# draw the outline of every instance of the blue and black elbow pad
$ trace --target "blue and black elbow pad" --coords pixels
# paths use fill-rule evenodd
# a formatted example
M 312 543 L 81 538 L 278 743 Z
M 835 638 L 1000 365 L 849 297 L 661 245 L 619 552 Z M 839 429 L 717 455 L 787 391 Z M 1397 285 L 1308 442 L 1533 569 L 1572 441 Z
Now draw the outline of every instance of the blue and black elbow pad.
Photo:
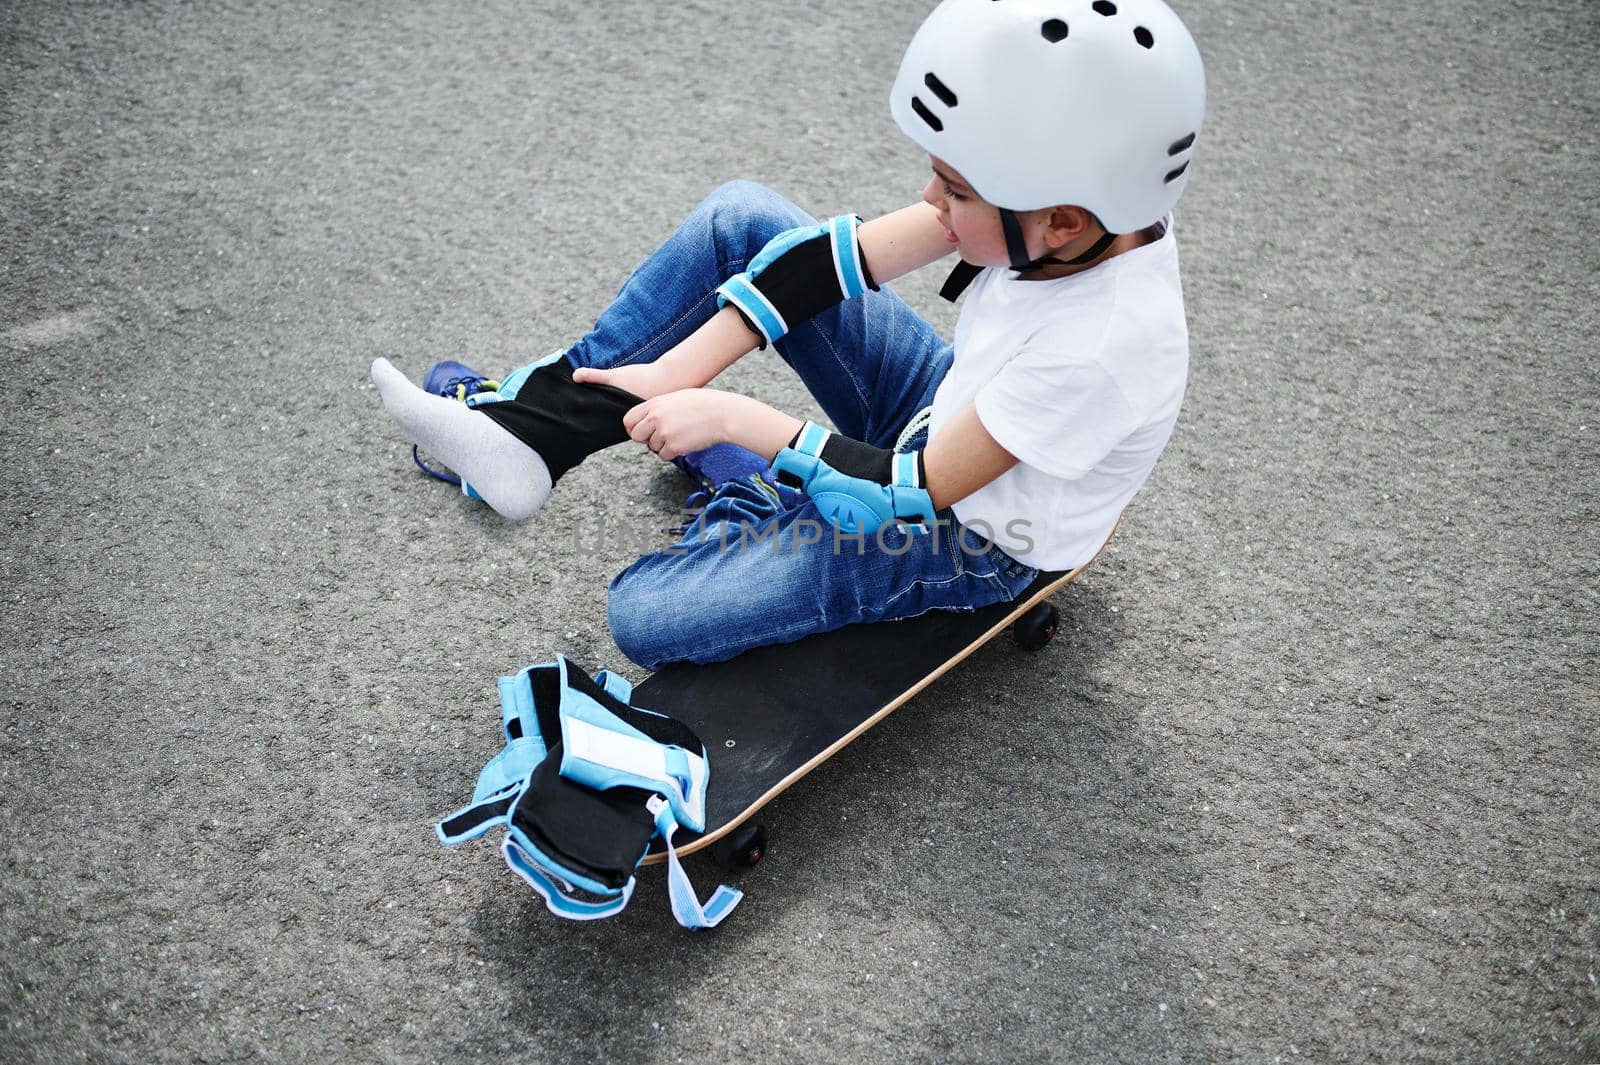
M 805 491 L 825 517 L 844 533 L 870 535 L 889 522 L 903 523 L 913 531 L 928 531 L 937 523 L 931 497 L 927 489 L 923 451 L 895 452 L 835 434 L 808 420 L 787 447 L 779 452 L 771 466 L 781 484 Z
M 820 224 L 787 230 L 772 239 L 741 273 L 733 276 L 716 289 L 719 308 L 732 304 L 737 309 L 751 330 L 762 338 L 762 348 L 786 335 L 791 328 L 841 301 L 878 290 L 860 250 L 856 232 L 862 220 L 855 215 L 840 215 Z

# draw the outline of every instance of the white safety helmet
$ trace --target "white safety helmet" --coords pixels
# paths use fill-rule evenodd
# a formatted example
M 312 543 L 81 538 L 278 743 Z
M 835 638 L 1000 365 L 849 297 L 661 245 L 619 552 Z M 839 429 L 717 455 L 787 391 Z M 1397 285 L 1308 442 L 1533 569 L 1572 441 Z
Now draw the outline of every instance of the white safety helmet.
M 1111 234 L 1133 232 L 1157 223 L 1175 204 L 1185 189 L 1205 106 L 1204 70 L 1199 51 L 1183 23 L 1162 0 L 944 0 L 923 23 L 907 49 L 891 93 L 891 112 L 902 130 L 924 149 L 953 166 L 983 199 L 1013 213 L 1069 203 L 1091 211 Z

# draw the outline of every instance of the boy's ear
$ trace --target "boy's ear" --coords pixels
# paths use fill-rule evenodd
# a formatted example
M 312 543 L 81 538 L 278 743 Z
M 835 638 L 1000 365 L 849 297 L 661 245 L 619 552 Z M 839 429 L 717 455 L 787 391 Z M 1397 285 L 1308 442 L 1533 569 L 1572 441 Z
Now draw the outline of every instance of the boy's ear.
M 1049 213 L 1046 223 L 1046 242 L 1053 251 L 1073 242 L 1093 228 L 1095 224 L 1093 215 L 1082 207 L 1071 205 L 1061 205 L 1049 209 Z

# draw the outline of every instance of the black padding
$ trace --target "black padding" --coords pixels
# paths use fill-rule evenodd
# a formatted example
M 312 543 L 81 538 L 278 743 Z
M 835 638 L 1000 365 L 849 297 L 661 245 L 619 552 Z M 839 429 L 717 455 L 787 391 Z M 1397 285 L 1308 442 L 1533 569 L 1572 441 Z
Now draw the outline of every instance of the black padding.
M 886 486 L 893 483 L 893 469 L 894 451 L 875 447 L 865 442 L 831 433 L 824 444 L 819 459 L 833 470 L 847 476 L 867 480 Z M 918 483 L 926 487 L 926 474 L 923 452 L 917 451 Z M 787 443 L 789 448 L 794 448 L 804 431 L 804 427 Z M 801 487 L 797 482 L 793 487 Z
M 750 282 L 776 309 L 790 330 L 817 314 L 842 302 L 844 296 L 834 264 L 831 235 L 823 233 L 790 247 L 768 265 Z M 863 279 L 872 291 L 879 289 L 862 258 L 861 262 Z
M 629 438 L 621 420 L 625 412 L 642 402 L 640 397 L 617 387 L 598 384 L 579 384 L 572 380 L 573 366 L 564 358 L 532 372 L 513 398 L 476 407 L 539 454 L 547 466 L 553 481 L 594 453 Z
M 560 777 L 561 749 L 556 743 L 547 758 L 535 770 L 512 815 L 512 822 L 541 852 L 575 872 L 616 890 L 624 887 L 646 851 L 654 831 L 654 821 L 645 804 L 654 793 L 633 787 L 615 787 L 600 793 Z
M 618 700 L 596 683 L 582 670 L 568 661 L 568 685 L 593 699 L 626 723 L 658 743 L 676 745 L 696 754 L 704 754 L 703 744 L 693 731 L 676 719 L 642 711 Z
M 561 734 L 559 708 L 561 689 L 560 667 L 553 664 L 529 670 L 530 684 L 538 727 L 547 746 L 560 742 Z
M 819 456 L 823 462 L 838 472 L 848 476 L 869 480 L 882 485 L 889 485 L 893 479 L 893 450 L 881 449 L 864 442 L 833 433 L 829 435 Z

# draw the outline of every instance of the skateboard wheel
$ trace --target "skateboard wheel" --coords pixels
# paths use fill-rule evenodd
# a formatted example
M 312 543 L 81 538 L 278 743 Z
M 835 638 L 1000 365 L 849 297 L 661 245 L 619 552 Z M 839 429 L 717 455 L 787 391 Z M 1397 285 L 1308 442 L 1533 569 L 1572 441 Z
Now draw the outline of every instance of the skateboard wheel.
M 768 834 L 764 824 L 752 823 L 740 827 L 711 846 L 712 859 L 723 869 L 752 868 L 760 862 L 766 851 Z
M 1013 625 L 1013 633 L 1019 645 L 1028 651 L 1036 651 L 1044 647 L 1056 634 L 1059 622 L 1059 613 L 1056 607 L 1048 602 L 1041 602 L 1030 609 Z

